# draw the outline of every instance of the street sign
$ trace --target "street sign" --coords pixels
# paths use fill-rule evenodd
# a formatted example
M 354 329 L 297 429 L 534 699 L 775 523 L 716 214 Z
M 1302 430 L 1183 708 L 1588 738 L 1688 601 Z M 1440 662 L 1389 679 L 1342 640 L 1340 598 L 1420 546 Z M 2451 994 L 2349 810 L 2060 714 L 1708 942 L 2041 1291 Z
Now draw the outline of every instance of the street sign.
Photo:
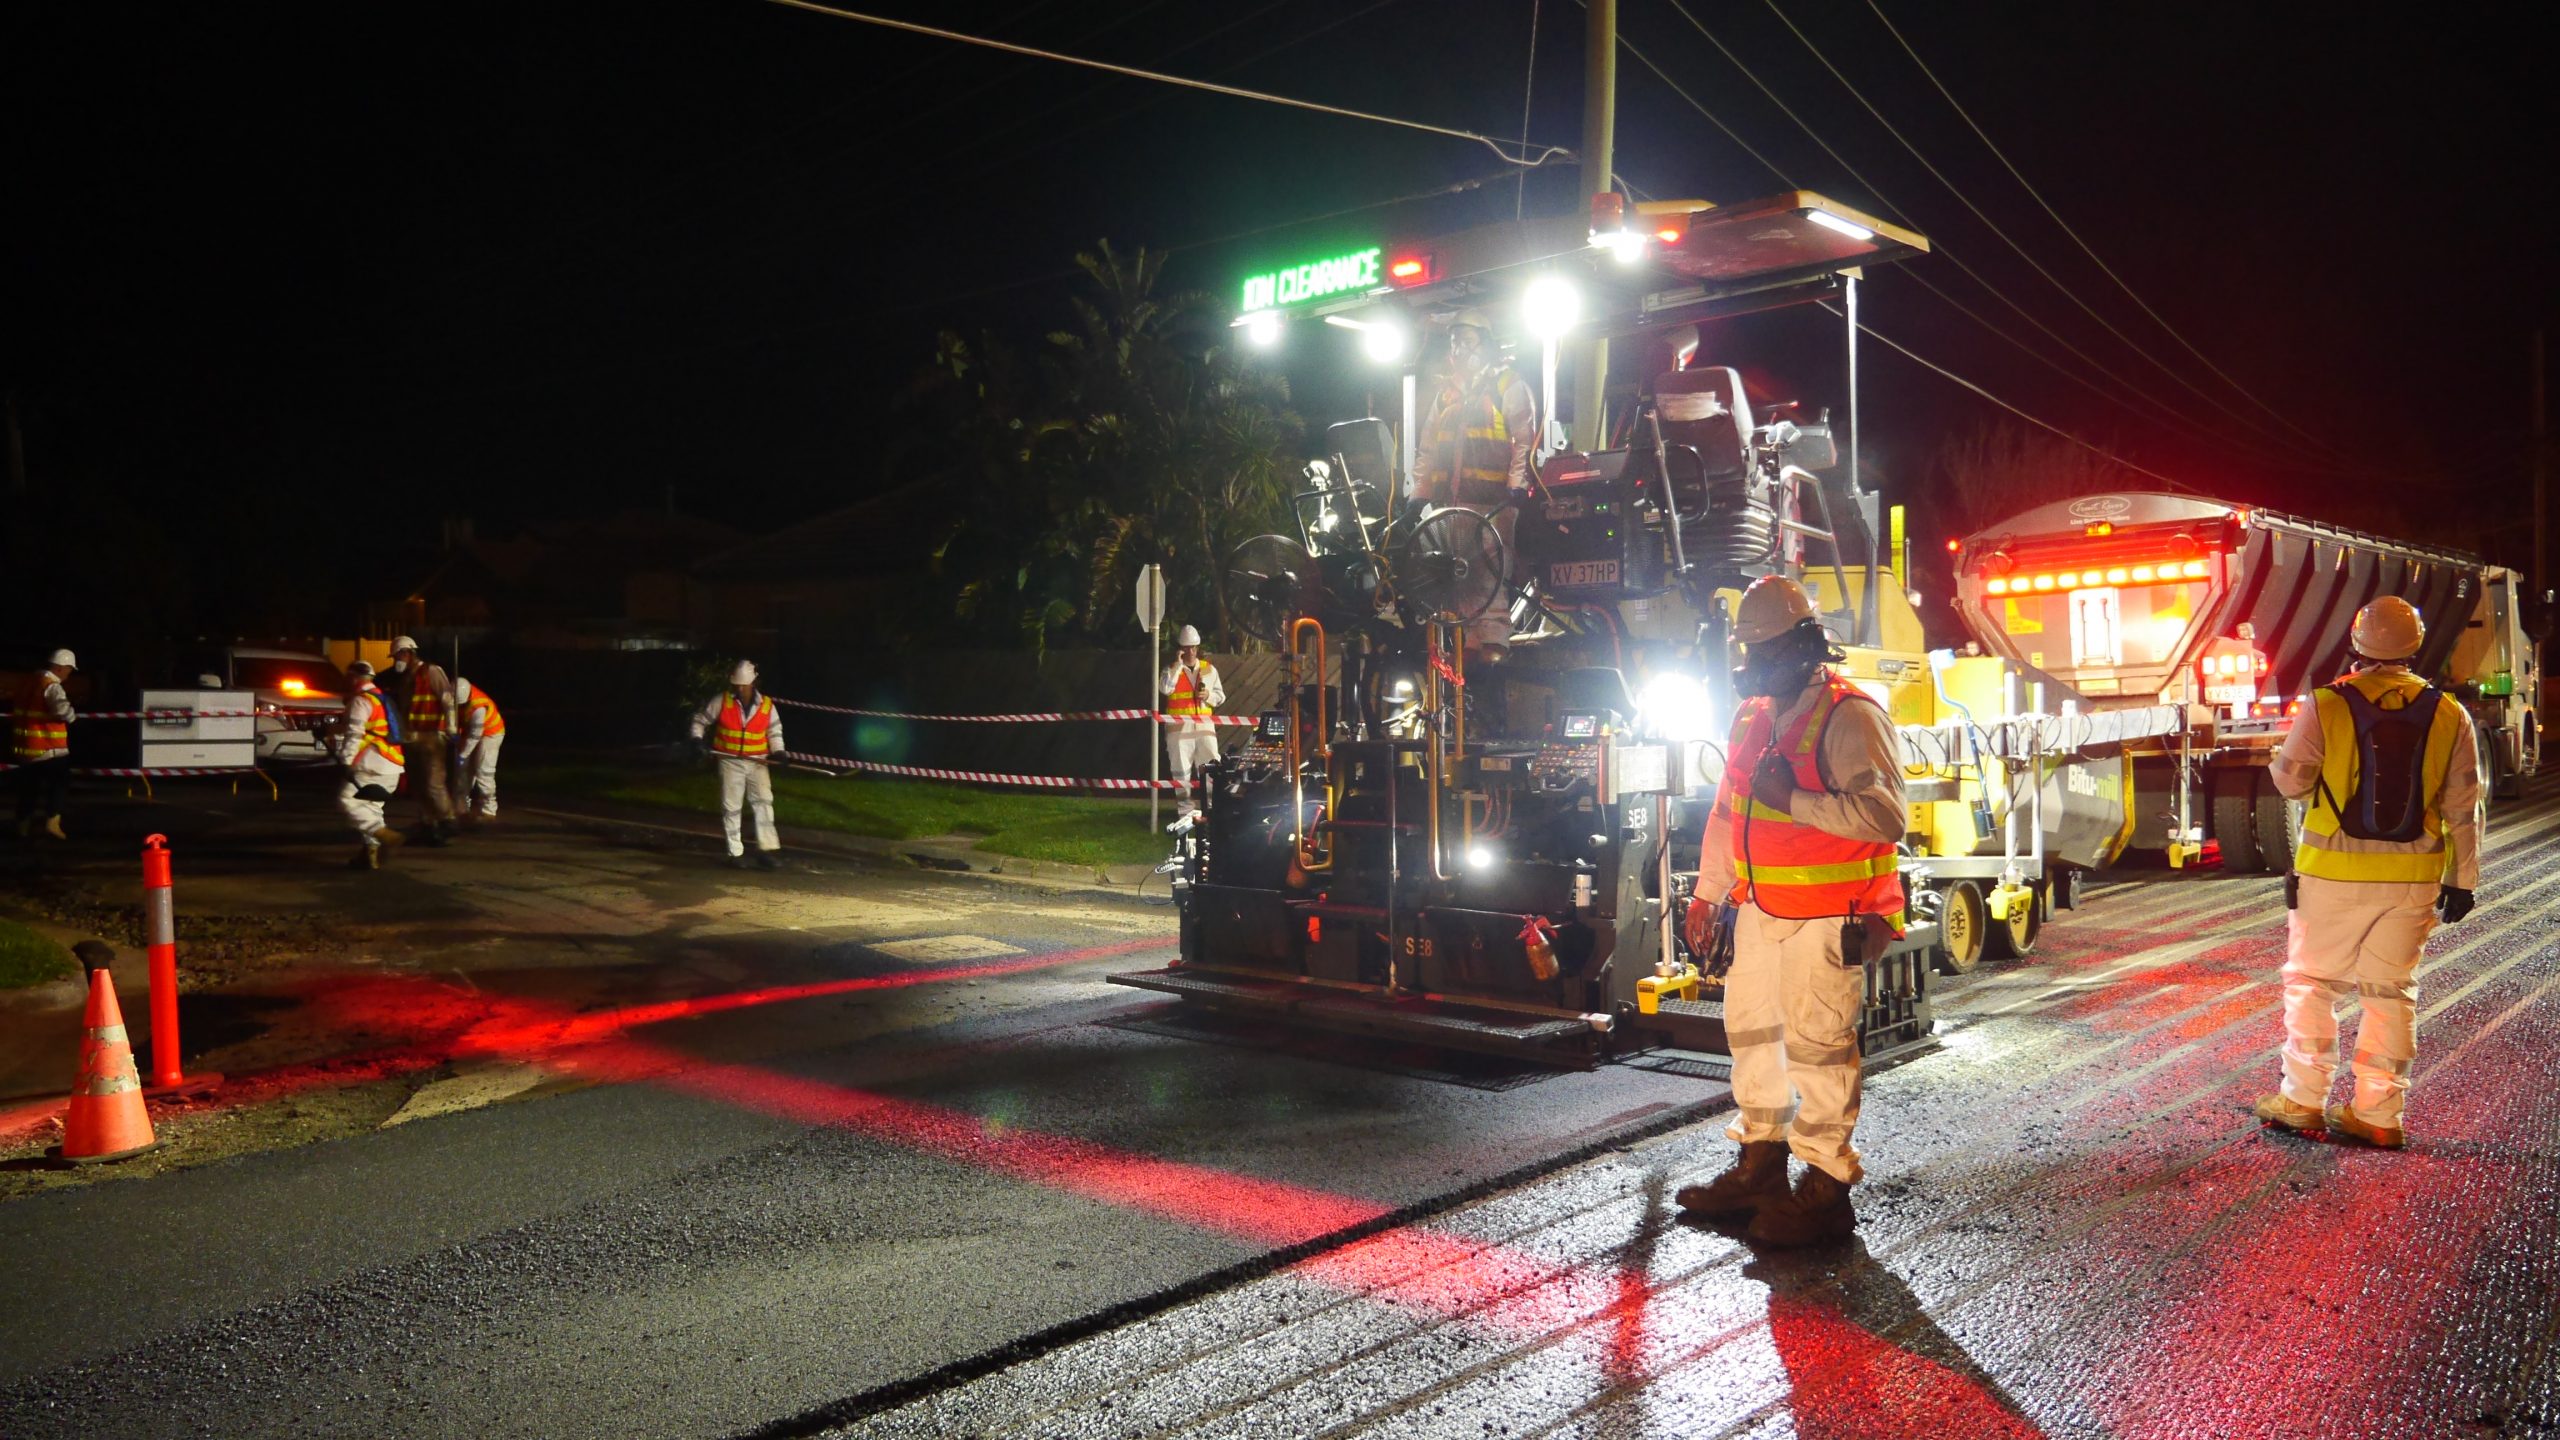
M 1250 313 L 1311 302 L 1334 295 L 1371 289 L 1387 283 L 1381 267 L 1382 248 L 1371 247 L 1354 252 L 1327 257 L 1248 277 L 1243 281 L 1241 309 Z
M 1138 621 L 1146 632 L 1153 634 L 1159 629 L 1164 613 L 1166 601 L 1166 587 L 1160 565 L 1146 565 L 1139 572 L 1136 589 L 1136 610 Z

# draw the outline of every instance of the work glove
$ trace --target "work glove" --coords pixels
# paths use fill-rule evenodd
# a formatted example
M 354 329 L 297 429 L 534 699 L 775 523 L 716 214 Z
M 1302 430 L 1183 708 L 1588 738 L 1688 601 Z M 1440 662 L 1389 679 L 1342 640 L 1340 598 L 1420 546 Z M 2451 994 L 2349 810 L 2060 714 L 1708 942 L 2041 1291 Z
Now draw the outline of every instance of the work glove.
M 1683 938 L 1693 957 L 1702 957 L 1706 954 L 1714 932 L 1718 903 L 1705 895 L 1693 895 L 1684 917 Z
M 2439 896 L 2435 909 L 2442 922 L 2447 924 L 2458 923 L 2475 908 L 2475 898 L 2472 890 L 2446 885 L 2440 887 Z
M 1771 754 L 1764 757 L 1754 772 L 1752 783 L 1752 797 L 1759 805 L 1783 813 L 1788 813 L 1796 790 L 1793 770 L 1783 757 Z

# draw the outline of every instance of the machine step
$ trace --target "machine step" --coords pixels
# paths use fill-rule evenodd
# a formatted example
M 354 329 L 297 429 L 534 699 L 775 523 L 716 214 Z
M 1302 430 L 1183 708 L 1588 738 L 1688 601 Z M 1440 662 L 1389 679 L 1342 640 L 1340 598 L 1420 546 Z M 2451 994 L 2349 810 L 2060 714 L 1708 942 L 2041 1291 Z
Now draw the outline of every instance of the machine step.
M 1332 1031 L 1532 1060 L 1542 1064 L 1588 1069 L 1597 1062 L 1600 1037 L 1585 1021 L 1367 993 L 1183 966 L 1108 976 L 1112 983 L 1174 995 L 1191 1002 L 1248 1014 L 1259 1014 Z

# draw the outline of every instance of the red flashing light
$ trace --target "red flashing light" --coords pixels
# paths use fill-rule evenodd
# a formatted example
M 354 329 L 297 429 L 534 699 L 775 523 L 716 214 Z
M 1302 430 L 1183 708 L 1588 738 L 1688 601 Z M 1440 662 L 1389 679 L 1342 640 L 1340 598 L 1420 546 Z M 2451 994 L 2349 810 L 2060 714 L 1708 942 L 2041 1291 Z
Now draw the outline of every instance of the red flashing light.
M 1657 230 L 1654 235 L 1658 242 L 1668 245 L 1678 244 L 1685 236 L 1685 230 L 1673 227 L 1665 227 Z
M 1396 256 L 1388 263 L 1387 272 L 1391 284 L 1401 287 L 1408 287 L 1428 283 L 1436 277 L 1436 265 L 1434 257 L 1428 254 Z
M 1961 541 L 1957 539 L 1950 539 L 1945 542 L 1945 547 L 1949 553 L 1960 553 L 1962 545 Z

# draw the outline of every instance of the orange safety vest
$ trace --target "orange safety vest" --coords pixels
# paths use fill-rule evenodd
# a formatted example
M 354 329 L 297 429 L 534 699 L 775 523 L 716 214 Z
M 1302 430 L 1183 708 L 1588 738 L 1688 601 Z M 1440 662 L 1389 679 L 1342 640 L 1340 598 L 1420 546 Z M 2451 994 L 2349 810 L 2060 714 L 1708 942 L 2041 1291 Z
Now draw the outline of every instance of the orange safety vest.
M 16 711 L 14 729 L 14 758 L 21 763 L 35 763 L 50 760 L 68 753 L 69 725 L 53 717 L 46 707 L 44 695 L 48 680 L 56 678 L 49 671 L 26 684 Z
M 1772 744 L 1775 702 L 1766 696 L 1747 699 L 1737 714 L 1728 751 L 1728 765 L 1710 824 L 1725 816 L 1736 875 L 1729 897 L 1734 904 L 1753 903 L 1778 918 L 1811 919 L 1868 915 L 1880 917 L 1899 934 L 1906 916 L 1895 844 L 1840 837 L 1794 820 L 1789 814 L 1761 805 L 1752 795 L 1752 777 L 1766 754 L 1774 750 L 1788 758 L 1798 789 L 1825 790 L 1818 763 L 1821 738 L 1833 713 L 1842 703 L 1875 703 L 1848 681 L 1826 670 L 1824 690 Z
M 1497 366 L 1472 386 L 1449 381 L 1436 397 L 1430 435 L 1429 469 L 1419 495 L 1430 503 L 1497 504 L 1507 498 L 1514 451 L 1505 402 L 1513 386 L 1524 384 L 1513 369 Z
M 743 713 L 732 690 L 724 692 L 722 706 L 713 735 L 711 747 L 715 753 L 744 757 L 769 754 L 767 734 L 774 712 L 773 700 L 768 696 L 758 694 L 756 708 L 752 715 Z
M 411 687 L 407 702 L 405 735 L 418 736 L 442 732 L 447 729 L 444 695 L 428 686 L 427 679 L 430 667 L 421 661 L 411 671 Z
M 501 712 L 487 693 L 475 685 L 470 699 L 464 706 L 466 712 L 477 710 L 485 715 L 482 732 L 483 738 L 495 738 L 503 736 L 507 731 Z
M 1164 707 L 1164 714 L 1170 718 L 1205 720 L 1211 718 L 1213 713 L 1187 669 L 1178 668 L 1175 685 Z
M 403 747 L 392 742 L 384 698 L 378 686 L 368 681 L 359 685 L 357 693 L 367 696 L 372 700 L 365 725 L 362 749 L 373 749 L 395 766 L 405 768 L 405 755 Z

